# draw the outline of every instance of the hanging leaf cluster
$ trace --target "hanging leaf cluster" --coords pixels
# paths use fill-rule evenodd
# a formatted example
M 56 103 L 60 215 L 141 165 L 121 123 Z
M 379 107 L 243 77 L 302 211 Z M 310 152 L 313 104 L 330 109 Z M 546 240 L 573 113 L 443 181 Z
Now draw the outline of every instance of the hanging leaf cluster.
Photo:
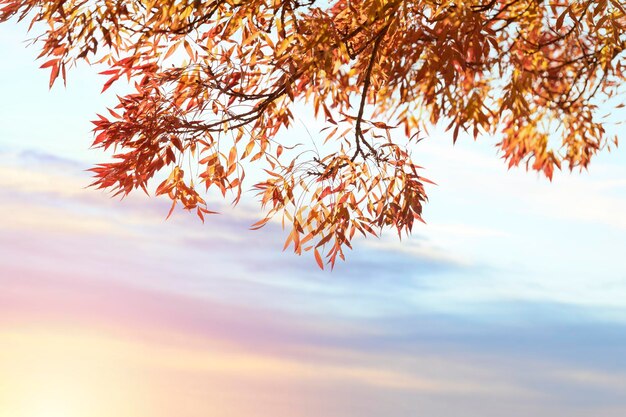
M 433 125 L 444 124 L 456 142 L 459 132 L 502 137 L 498 147 L 509 166 L 524 165 L 551 178 L 556 168 L 586 168 L 594 154 L 618 140 L 607 136 L 598 107 L 610 105 L 623 88 L 626 41 L 626 7 L 621 0 L 329 0 L 0 0 L 0 23 L 12 18 L 29 20 L 46 67 L 50 72 L 50 86 L 80 60 L 105 65 L 103 92 L 120 79 L 130 84 L 133 90 L 95 120 L 95 147 L 116 150 L 112 161 L 94 166 L 95 186 L 124 195 L 136 189 L 148 190 L 147 184 L 160 170 L 169 175 L 155 191 L 201 217 L 211 212 L 202 196 L 211 188 L 240 200 L 246 170 L 258 163 L 267 178 L 254 185 L 266 214 L 253 228 L 259 228 L 277 215 L 289 232 L 285 248 L 292 246 L 296 253 L 311 251 L 320 266 L 341 259 L 355 234 L 375 235 L 388 226 L 401 234 L 410 232 L 416 219 L 420 222 L 427 180 L 413 160 L 409 149 Z M 299 103 L 309 106 L 324 124 L 319 150 L 298 152 L 283 132 L 294 124 L 294 110 Z

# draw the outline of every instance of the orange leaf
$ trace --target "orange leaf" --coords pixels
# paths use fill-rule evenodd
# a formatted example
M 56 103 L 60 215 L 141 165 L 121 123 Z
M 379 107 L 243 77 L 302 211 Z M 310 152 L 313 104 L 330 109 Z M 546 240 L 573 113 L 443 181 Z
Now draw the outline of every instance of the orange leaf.
M 315 247 L 314 252 L 315 259 L 320 269 L 324 269 L 324 266 L 323 261 L 317 248 L 316 249 Z

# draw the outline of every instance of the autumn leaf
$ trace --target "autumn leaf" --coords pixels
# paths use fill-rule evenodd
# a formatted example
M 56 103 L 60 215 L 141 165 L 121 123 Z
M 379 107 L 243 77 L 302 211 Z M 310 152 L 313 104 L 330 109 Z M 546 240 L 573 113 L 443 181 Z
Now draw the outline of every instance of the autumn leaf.
M 198 189 L 215 189 L 239 202 L 247 168 L 257 165 L 266 177 L 255 184 L 264 218 L 250 227 L 257 230 L 276 217 L 287 230 L 286 248 L 291 246 L 298 255 L 311 249 L 319 268 L 343 258 L 355 235 L 368 236 L 389 228 L 401 235 L 411 232 L 415 222 L 423 222 L 422 210 L 427 201 L 425 185 L 433 184 L 414 160 L 419 154 L 418 144 L 436 124 L 448 130 L 451 141 L 497 135 L 500 155 L 509 167 L 522 166 L 552 178 L 559 169 L 585 169 L 596 154 L 618 141 L 608 135 L 607 123 L 597 112 L 623 107 L 612 99 L 625 93 L 626 10 L 619 0 L 540 2 L 533 0 L 458 1 L 394 0 L 331 0 L 323 3 L 291 0 L 205 1 L 111 2 L 99 1 L 0 0 L 0 22 L 30 17 L 44 68 L 50 70 L 49 87 L 80 61 L 104 67 L 102 93 L 122 83 L 131 91 L 117 97 L 117 102 L 94 121 L 93 147 L 116 151 L 111 160 L 93 167 L 94 186 L 123 196 L 137 189 L 149 191 L 148 184 L 163 170 L 172 174 L 156 188 L 156 194 L 173 201 L 168 218 L 178 204 L 203 220 L 210 211 Z M 310 140 L 295 139 L 291 132 L 302 102 L 318 117 L 320 131 L 310 131 Z

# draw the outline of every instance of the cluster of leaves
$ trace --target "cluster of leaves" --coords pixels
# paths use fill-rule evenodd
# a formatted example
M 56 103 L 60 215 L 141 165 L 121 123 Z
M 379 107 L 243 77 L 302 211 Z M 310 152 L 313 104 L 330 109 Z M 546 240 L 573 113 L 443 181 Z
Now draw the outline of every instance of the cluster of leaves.
M 277 214 L 290 229 L 286 246 L 292 244 L 296 253 L 312 249 L 319 264 L 336 262 L 355 233 L 378 234 L 383 227 L 393 227 L 401 234 L 410 232 L 415 219 L 421 220 L 425 181 L 411 158 L 409 147 L 428 126 L 443 121 L 456 139 L 460 131 L 503 135 L 499 147 L 510 166 L 523 164 L 550 177 L 564 161 L 570 169 L 586 167 L 596 152 L 608 145 L 609 139 L 597 114 L 598 106 L 618 93 L 624 78 L 624 51 L 626 47 L 626 9 L 621 0 L 347 0 L 175 0 L 0 0 L 0 21 L 29 18 L 35 27 L 46 26 L 37 38 L 52 84 L 79 60 L 106 65 L 104 91 L 120 78 L 134 86 L 134 92 L 119 98 L 119 104 L 95 121 L 95 147 L 119 149 L 113 161 L 94 167 L 95 185 L 124 195 L 137 188 L 147 189 L 147 182 L 162 169 L 172 173 L 156 190 L 200 216 L 210 212 L 196 187 L 241 195 L 246 168 L 256 161 L 264 164 L 267 179 L 255 185 L 267 215 L 253 227 L 260 227 Z M 305 159 L 306 151 L 295 158 L 288 145 L 277 143 L 277 135 L 294 123 L 293 108 L 297 101 L 307 102 L 326 123 L 325 154 Z M 187 159 L 199 167 L 196 174 L 181 169 Z

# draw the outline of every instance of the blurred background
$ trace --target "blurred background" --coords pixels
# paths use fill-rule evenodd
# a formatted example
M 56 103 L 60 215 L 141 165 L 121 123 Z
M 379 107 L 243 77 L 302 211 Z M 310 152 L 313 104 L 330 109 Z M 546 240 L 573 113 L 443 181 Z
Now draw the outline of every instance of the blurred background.
M 454 147 L 448 134 L 434 129 L 414 150 L 415 160 L 425 168 L 424 174 L 439 185 L 427 187 L 430 200 L 423 215 L 428 225 L 417 224 L 411 237 L 400 240 L 390 231 L 381 237 L 357 241 L 347 260 L 331 271 L 320 271 L 312 258 L 281 251 L 286 233 L 274 222 L 258 232 L 248 228 L 262 216 L 251 192 L 236 209 L 225 202 L 210 202 L 220 212 L 202 224 L 194 215 L 178 210 L 167 222 L 168 201 L 138 193 L 121 200 L 87 187 L 91 181 L 86 169 L 110 156 L 88 148 L 92 140 L 90 120 L 114 102 L 114 91 L 99 95 L 103 79 L 94 68 L 80 67 L 69 73 L 67 89 L 60 82 L 48 91 L 48 71 L 38 69 L 37 48 L 25 48 L 25 27 L 6 24 L 0 28 L 0 294 L 0 417 L 180 417 L 212 416 L 245 417 L 520 416 L 625 416 L 626 406 L 626 150 L 619 149 L 598 156 L 587 172 L 557 172 L 552 182 L 522 169 L 507 170 L 493 146 L 498 140 L 461 138 Z M 315 136 L 320 128 L 305 113 L 302 124 Z M 298 127 L 292 132 L 295 142 L 304 134 Z

